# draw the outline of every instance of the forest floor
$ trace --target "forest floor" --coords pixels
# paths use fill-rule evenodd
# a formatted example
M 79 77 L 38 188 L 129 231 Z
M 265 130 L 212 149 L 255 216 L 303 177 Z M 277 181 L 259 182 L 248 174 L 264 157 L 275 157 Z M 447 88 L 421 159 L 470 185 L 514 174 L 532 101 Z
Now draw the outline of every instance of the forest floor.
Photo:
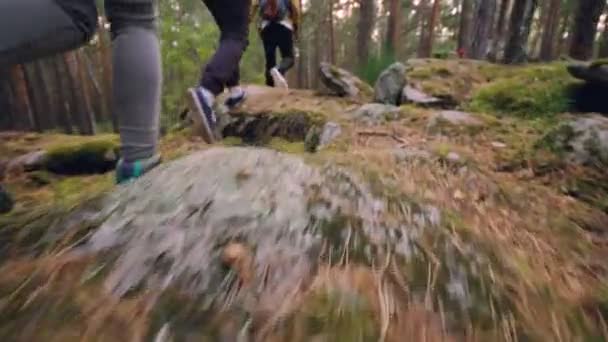
M 309 331 L 298 331 L 297 318 L 292 318 L 292 332 L 274 335 L 266 340 L 362 341 L 384 339 L 388 341 L 446 341 L 598 341 L 608 340 L 608 263 L 608 176 L 594 167 L 566 164 L 556 152 L 538 147 L 549 132 L 578 114 L 561 112 L 558 106 L 543 114 L 544 101 L 555 105 L 551 87 L 564 86 L 563 65 L 510 68 L 477 63 L 450 65 L 450 61 L 434 61 L 409 72 L 410 83 L 436 95 L 445 92 L 458 99 L 458 109 L 471 112 L 472 123 L 437 122 L 437 114 L 443 110 L 406 105 L 399 108 L 399 115 L 369 124 L 352 119 L 361 102 L 298 90 L 283 91 L 250 85 L 248 103 L 234 115 L 219 146 L 260 146 L 296 156 L 311 165 L 337 165 L 352 171 L 364 180 L 377 198 L 405 198 L 441 210 L 441 238 L 424 236 L 416 243 L 425 256 L 422 271 L 401 272 L 403 285 L 412 294 L 416 286 L 424 288 L 424 300 L 392 298 L 390 314 L 376 270 L 352 263 L 327 269 L 324 286 L 349 290 L 366 299 L 371 311 L 367 314 L 327 302 L 305 305 L 294 316 L 303 316 Z M 97 276 L 90 257 L 68 253 L 92 230 L 69 232 L 51 240 L 46 229 L 89 200 L 114 191 L 113 173 L 89 175 L 61 175 L 41 171 L 33 173 L 15 171 L 6 175 L 4 183 L 17 199 L 14 212 L 0 216 L 0 248 L 3 258 L 0 273 L 0 339 L 9 341 L 128 341 L 161 336 L 150 327 L 154 318 L 142 295 L 119 300 L 102 295 L 102 283 L 87 281 Z M 0 135 L 0 152 L 10 158 L 55 145 L 79 144 L 93 139 L 116 142 L 114 135 L 93 138 L 17 133 Z M 162 138 L 161 149 L 166 163 L 214 146 L 206 145 L 188 128 L 172 130 Z M 455 270 L 445 248 L 467 262 L 463 271 L 471 303 L 453 306 L 437 282 L 446 281 Z M 305 138 L 313 127 L 321 127 L 328 122 L 339 124 L 342 133 L 324 148 L 312 153 Z M 539 88 L 547 98 L 531 98 Z M 322 323 L 309 323 L 312 316 Z M 490 95 L 496 102 L 484 101 Z

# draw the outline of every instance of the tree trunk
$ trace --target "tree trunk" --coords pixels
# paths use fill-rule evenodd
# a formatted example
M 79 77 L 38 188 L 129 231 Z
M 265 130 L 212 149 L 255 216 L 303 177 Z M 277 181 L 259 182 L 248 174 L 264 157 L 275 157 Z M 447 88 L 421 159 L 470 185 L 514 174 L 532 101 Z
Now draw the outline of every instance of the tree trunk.
M 557 44 L 557 55 L 560 56 L 565 53 L 565 50 L 568 45 L 568 42 L 571 35 L 565 36 L 571 26 L 572 12 L 571 10 L 566 10 L 561 22 L 561 27 L 559 33 Z
M 371 37 L 373 30 L 375 15 L 375 0 L 359 0 L 360 6 L 357 39 L 357 56 L 360 67 L 365 66 L 369 59 L 369 56 Z
M 90 135 L 94 134 L 94 128 L 89 119 L 90 115 L 80 80 L 81 80 L 76 53 L 77 52 L 72 51 L 64 53 L 63 57 L 68 71 L 70 97 L 72 105 L 72 113 L 76 115 L 77 119 L 77 123 L 80 134 L 86 135 Z
M 71 110 L 69 91 L 68 86 L 69 82 L 64 76 L 66 73 L 66 65 L 63 56 L 58 55 L 53 60 L 57 94 L 57 98 L 59 103 L 57 119 L 64 129 L 65 133 L 69 134 L 73 134 L 73 126 L 70 114 Z
M 82 57 L 83 51 L 82 49 L 75 52 L 76 64 L 78 72 L 78 81 L 81 99 L 84 110 L 82 114 L 83 116 L 83 121 L 86 133 L 86 134 L 91 135 L 96 134 L 95 117 L 91 100 L 86 74 L 86 67 L 85 63 Z
M 28 94 L 33 122 L 34 123 L 33 128 L 36 132 L 41 132 L 44 130 L 42 121 L 44 120 L 45 112 L 48 107 L 44 105 L 41 97 L 42 93 L 46 90 L 40 82 L 38 82 L 38 77 L 35 70 L 33 68 L 33 64 L 22 65 Z
M 601 38 L 600 43 L 599 54 L 598 58 L 608 58 L 608 15 L 606 15 L 604 22 L 604 29 Z
M 118 131 L 118 121 L 114 111 L 111 107 L 112 99 L 112 54 L 109 33 L 104 27 L 105 20 L 102 18 L 99 32 L 100 44 L 99 51 L 100 49 L 100 57 L 102 68 L 102 78 L 104 98 L 103 99 L 103 109 L 105 116 L 111 120 L 113 129 L 116 134 Z
M 507 23 L 508 13 L 511 6 L 511 0 L 502 0 L 500 4 L 500 8 L 498 14 L 497 23 L 495 27 L 494 38 L 492 43 L 491 52 L 491 60 L 496 61 L 500 58 L 499 53 L 504 45 L 505 39 L 505 33 L 508 32 Z
M 458 42 L 458 50 L 462 57 L 469 57 L 471 53 L 472 38 L 473 28 L 473 20 L 475 12 L 475 0 L 463 0 L 462 5 L 459 29 Z
M 328 13 L 329 39 L 329 46 L 330 50 L 329 55 L 330 62 L 331 64 L 335 64 L 336 62 L 335 51 L 336 50 L 335 43 L 335 37 L 334 20 L 333 15 L 334 17 L 334 0 L 328 0 Z
M 529 47 L 530 50 L 529 55 L 532 56 L 539 56 L 540 52 L 540 48 L 541 38 L 548 18 L 549 6 L 551 0 L 540 1 L 539 6 L 540 15 L 535 24 L 533 22 L 533 30 L 531 34 L 531 41 Z
M 387 52 L 396 56 L 398 55 L 398 49 L 401 30 L 402 24 L 402 5 L 400 0 L 390 0 L 389 5 L 389 14 L 387 26 L 386 43 L 386 48 Z
M 432 8 L 431 7 L 429 12 L 429 6 L 428 0 L 424 0 L 426 1 L 421 2 L 421 6 L 424 2 L 424 8 L 427 13 L 426 15 L 422 14 L 428 18 L 423 22 L 418 53 L 418 57 L 423 58 L 427 58 L 431 57 L 433 45 L 435 29 L 440 11 L 440 0 L 434 0 Z
M 473 39 L 471 50 L 471 58 L 482 60 L 486 58 L 488 54 L 489 45 L 489 41 L 491 37 L 496 7 L 496 0 L 482 0 L 477 9 L 474 22 Z
M 555 59 L 557 37 L 561 15 L 561 0 L 550 0 L 547 18 L 543 31 L 540 53 L 540 59 L 543 61 L 550 61 Z
M 32 110 L 31 102 L 28 93 L 28 89 L 23 65 L 14 65 L 10 70 L 10 77 L 12 81 L 13 107 L 14 107 L 12 111 L 16 120 L 15 124 L 15 128 L 27 131 L 32 130 L 35 126 Z
M 538 0 L 515 0 L 511 14 L 509 38 L 506 46 L 504 59 L 505 63 L 510 64 L 522 63 L 526 61 L 527 57 L 527 46 L 534 14 L 538 5 Z
M 569 54 L 572 58 L 580 60 L 588 60 L 593 57 L 594 43 L 597 31 L 597 28 L 600 17 L 606 5 L 606 0 L 579 0 L 577 8 L 572 33 L 572 37 Z

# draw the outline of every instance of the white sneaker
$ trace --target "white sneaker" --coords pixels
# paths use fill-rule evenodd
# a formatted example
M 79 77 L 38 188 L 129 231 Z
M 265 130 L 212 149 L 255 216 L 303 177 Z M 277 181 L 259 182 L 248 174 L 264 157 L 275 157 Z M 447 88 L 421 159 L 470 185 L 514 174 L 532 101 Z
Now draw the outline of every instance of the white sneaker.
M 289 88 L 288 84 L 286 80 L 276 67 L 270 70 L 270 73 L 274 83 L 274 86 L 278 88 L 287 89 Z

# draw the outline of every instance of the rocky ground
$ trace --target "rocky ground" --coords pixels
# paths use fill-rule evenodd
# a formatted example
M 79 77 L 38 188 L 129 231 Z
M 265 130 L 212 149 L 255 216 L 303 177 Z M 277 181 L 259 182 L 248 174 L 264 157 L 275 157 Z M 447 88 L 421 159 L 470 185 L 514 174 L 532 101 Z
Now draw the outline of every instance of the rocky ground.
M 91 138 L 15 133 L 0 133 L 0 176 L 16 202 L 11 212 L 0 216 L 0 251 L 3 255 L 0 276 L 0 336 L 2 341 L 208 341 L 604 341 L 608 336 L 607 234 L 608 222 L 608 119 L 601 114 L 579 113 L 577 90 L 584 86 L 569 75 L 564 64 L 509 67 L 469 61 L 415 60 L 391 67 L 373 88 L 331 65 L 322 67 L 328 92 L 288 91 L 250 86 L 248 103 L 239 111 L 222 116 L 223 141 L 213 146 L 203 144 L 187 123 L 171 130 L 162 140 L 164 165 L 132 185 L 115 188 L 111 168 L 116 159 L 117 138 L 111 135 Z

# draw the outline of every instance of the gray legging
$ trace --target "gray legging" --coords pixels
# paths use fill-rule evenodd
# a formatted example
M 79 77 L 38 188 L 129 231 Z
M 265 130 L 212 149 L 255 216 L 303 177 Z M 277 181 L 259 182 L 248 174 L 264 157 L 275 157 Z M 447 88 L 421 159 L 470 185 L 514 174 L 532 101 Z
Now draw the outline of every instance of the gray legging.
M 156 152 L 159 123 L 161 83 L 162 78 L 159 42 L 156 33 L 156 17 L 154 0 L 105 0 L 106 11 L 111 24 L 113 44 L 113 109 L 119 120 L 122 156 L 127 162 L 152 157 Z M 25 63 L 42 57 L 76 48 L 87 42 L 94 34 L 97 24 L 97 11 L 94 0 L 0 0 L 0 69 L 19 63 Z

